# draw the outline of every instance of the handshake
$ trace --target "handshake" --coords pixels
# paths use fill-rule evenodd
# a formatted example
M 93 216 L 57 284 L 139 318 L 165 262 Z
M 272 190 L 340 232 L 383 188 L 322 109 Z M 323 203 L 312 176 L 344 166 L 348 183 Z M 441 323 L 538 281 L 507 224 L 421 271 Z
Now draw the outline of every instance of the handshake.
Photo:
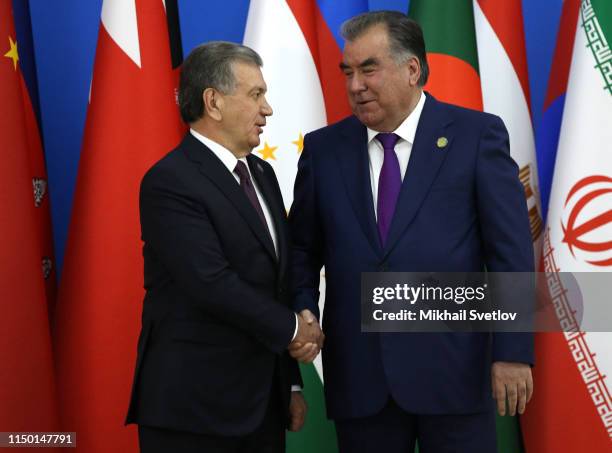
M 297 315 L 298 323 L 298 329 L 295 337 L 288 347 L 290 355 L 297 360 L 304 363 L 312 363 L 323 347 L 325 336 L 322 331 L 316 318 L 308 309 L 304 309 Z

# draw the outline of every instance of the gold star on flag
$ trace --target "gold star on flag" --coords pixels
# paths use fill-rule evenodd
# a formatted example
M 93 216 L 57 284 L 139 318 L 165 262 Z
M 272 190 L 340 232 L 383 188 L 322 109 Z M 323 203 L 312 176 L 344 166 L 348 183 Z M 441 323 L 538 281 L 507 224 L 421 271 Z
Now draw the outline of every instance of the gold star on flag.
M 19 58 L 17 46 L 17 42 L 12 40 L 10 36 L 9 37 L 10 49 L 6 54 L 5 52 L 4 56 L 13 60 L 14 69 L 16 70 L 17 64 Z
M 292 141 L 292 143 L 296 145 L 298 148 L 298 154 L 300 154 L 302 153 L 304 144 L 303 143 L 303 136 L 301 132 L 299 133 L 299 137 L 296 141 Z
M 270 147 L 266 141 L 263 148 L 257 151 L 257 152 L 261 154 L 262 158 L 265 160 L 271 159 L 276 160 L 274 153 L 277 149 L 278 147 Z

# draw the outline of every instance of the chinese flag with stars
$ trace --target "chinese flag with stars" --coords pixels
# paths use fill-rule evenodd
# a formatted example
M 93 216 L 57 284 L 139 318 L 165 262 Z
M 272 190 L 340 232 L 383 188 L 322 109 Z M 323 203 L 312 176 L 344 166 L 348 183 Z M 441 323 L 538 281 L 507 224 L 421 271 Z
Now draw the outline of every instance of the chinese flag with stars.
M 12 5 L 10 0 L 0 0 L 0 148 L 3 152 L 0 164 L 0 250 L 0 431 L 53 431 L 58 429 L 49 322 L 46 279 L 53 278 L 51 254 L 44 251 L 50 248 L 50 232 L 45 170 L 40 137 L 28 90 L 21 67 L 32 63 L 32 53 L 19 51 L 29 46 L 21 46 L 16 34 Z
M 177 39 L 176 2 L 157 0 L 103 0 L 91 90 L 91 100 L 88 109 L 64 264 L 57 305 L 57 321 L 54 333 L 62 425 L 63 431 L 76 431 L 78 448 L 87 453 L 138 452 L 137 432 L 134 426 L 123 426 L 130 397 L 144 293 L 142 249 L 140 234 L 138 201 L 140 180 L 150 167 L 179 143 L 185 131 L 176 102 L 178 71 L 175 67 L 180 59 L 174 51 L 181 49 Z

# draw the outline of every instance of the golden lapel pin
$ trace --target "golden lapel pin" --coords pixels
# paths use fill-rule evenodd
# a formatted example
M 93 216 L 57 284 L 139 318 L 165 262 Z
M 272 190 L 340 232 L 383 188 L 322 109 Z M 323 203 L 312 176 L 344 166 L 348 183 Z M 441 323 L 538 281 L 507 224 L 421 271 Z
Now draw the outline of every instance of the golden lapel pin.
M 448 144 L 448 140 L 446 137 L 442 136 L 437 139 L 437 143 L 436 143 L 438 148 L 445 148 Z

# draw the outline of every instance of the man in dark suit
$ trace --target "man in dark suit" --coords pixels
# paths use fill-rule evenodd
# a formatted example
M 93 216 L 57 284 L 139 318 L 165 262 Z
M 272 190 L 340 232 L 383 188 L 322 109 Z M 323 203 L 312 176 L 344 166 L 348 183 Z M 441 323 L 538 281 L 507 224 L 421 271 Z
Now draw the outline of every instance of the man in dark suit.
M 323 365 L 328 416 L 335 420 L 341 452 L 410 452 L 418 439 L 420 452 L 496 452 L 494 397 L 500 413 L 505 413 L 506 398 L 510 415 L 523 411 L 532 391 L 530 364 L 534 361 L 531 334 L 445 333 L 361 333 L 360 284 L 361 272 L 476 272 L 533 271 L 533 256 L 526 204 L 516 165 L 509 153 L 508 134 L 499 117 L 445 104 L 422 92 L 428 73 L 424 41 L 419 25 L 398 12 L 372 12 L 353 18 L 343 25 L 345 45 L 341 66 L 354 115 L 305 136 L 289 221 L 294 247 L 292 270 L 295 310 L 309 309 L 318 317 L 317 305 L 320 267 L 325 266 L 326 290 L 323 329 L 326 336 Z
M 271 165 L 249 153 L 260 143 L 260 135 L 272 110 L 266 100 L 266 86 L 260 70 L 262 62 L 257 52 L 234 43 L 216 42 L 198 46 L 183 63 L 178 96 L 182 118 L 191 128 L 179 146 L 148 170 L 141 184 L 140 206 L 146 289 L 134 382 L 127 423 L 138 423 L 141 452 L 284 452 L 285 429 L 299 430 L 303 423 L 306 407 L 300 392 L 301 380 L 297 363 L 286 350 L 293 339 L 307 345 L 306 358 L 319 349 L 320 331 L 316 322 L 307 322 L 289 308 L 288 283 L 289 239 L 283 200 Z

